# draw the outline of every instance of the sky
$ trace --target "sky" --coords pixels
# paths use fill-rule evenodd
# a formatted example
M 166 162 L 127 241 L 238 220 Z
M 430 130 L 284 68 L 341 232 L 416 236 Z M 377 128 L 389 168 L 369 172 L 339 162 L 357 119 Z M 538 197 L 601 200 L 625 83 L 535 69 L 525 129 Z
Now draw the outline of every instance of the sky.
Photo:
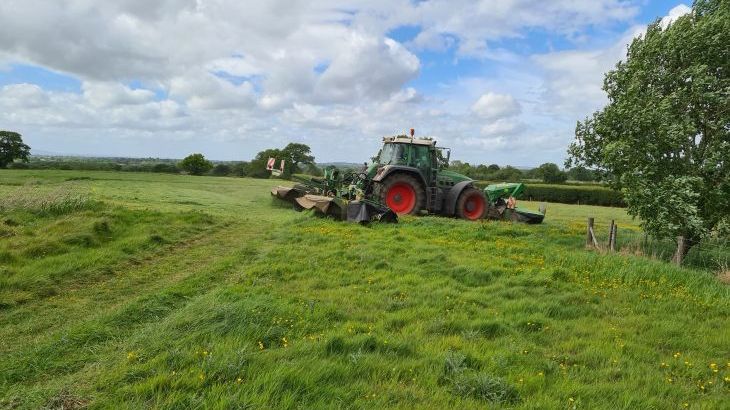
M 476 164 L 535 166 L 545 162 L 563 163 L 577 123 L 608 102 L 601 88 L 604 73 L 625 57 L 627 45 L 657 18 L 665 24 L 690 11 L 689 1 L 647 0 L 309 0 L 305 1 L 199 0 L 57 0 L 3 0 L 0 4 L 0 129 L 18 131 L 35 152 L 80 155 L 180 158 L 197 151 L 214 160 L 248 160 L 261 150 L 298 142 L 309 144 L 318 162 L 364 162 L 377 152 L 384 136 L 402 134 L 414 127 L 417 136 L 434 137 L 440 145 L 452 148 L 452 158 Z

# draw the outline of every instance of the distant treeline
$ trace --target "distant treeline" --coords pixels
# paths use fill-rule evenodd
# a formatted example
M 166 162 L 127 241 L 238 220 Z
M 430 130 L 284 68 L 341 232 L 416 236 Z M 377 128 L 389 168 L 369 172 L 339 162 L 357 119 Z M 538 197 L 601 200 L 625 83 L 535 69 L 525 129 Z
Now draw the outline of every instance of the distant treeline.
M 151 158 L 140 159 L 136 158 L 94 158 L 72 157 L 39 157 L 33 156 L 28 163 L 17 162 L 10 164 L 9 168 L 24 169 L 49 169 L 72 170 L 107 171 L 138 172 L 167 173 L 175 174 L 185 172 L 179 165 L 179 160 Z M 230 176 L 264 178 L 268 178 L 270 174 L 265 168 L 265 163 L 240 161 L 233 161 L 229 162 L 213 162 L 213 166 L 207 174 L 213 176 Z M 306 168 L 300 171 L 307 172 Z
M 497 164 L 487 165 L 472 165 L 459 161 L 453 161 L 448 169 L 458 172 L 476 180 L 499 181 L 504 182 L 508 181 L 515 182 L 533 180 L 541 181 L 545 183 L 561 184 L 567 181 L 586 182 L 596 182 L 601 181 L 602 175 L 596 171 L 581 167 L 577 167 L 566 170 L 561 170 L 555 163 L 545 163 L 535 168 L 529 169 L 521 169 L 510 166 L 501 167 Z
M 189 172 L 181 161 L 174 159 L 152 158 L 123 158 L 56 156 L 31 156 L 29 162 L 17 162 L 9 164 L 11 168 L 75 170 L 99 170 L 137 172 L 176 173 Z M 285 159 L 286 168 L 284 174 L 285 178 L 293 173 L 316 175 L 322 175 L 322 166 L 316 164 L 308 146 L 293 143 L 282 149 L 270 149 L 260 152 L 250 161 L 206 161 L 209 165 L 204 167 L 206 175 L 269 178 L 271 173 L 265 169 L 268 158 L 276 158 L 278 167 L 280 159 Z M 556 164 L 546 163 L 531 169 L 521 169 L 510 166 L 501 167 L 495 164 L 487 165 L 473 165 L 457 160 L 450 164 L 449 169 L 477 180 L 518 182 L 519 181 L 541 181 L 545 183 L 562 184 L 568 181 L 581 182 L 597 182 L 601 180 L 602 175 L 595 171 L 580 167 L 562 170 Z M 349 169 L 345 164 L 340 168 Z
M 522 198 L 539 201 L 606 206 L 626 206 L 621 193 L 591 182 L 599 179 L 599 175 L 590 170 L 575 168 L 565 171 L 561 170 L 554 164 L 544 164 L 539 167 L 527 170 L 522 170 L 511 166 L 483 165 L 474 166 L 454 160 L 449 169 L 461 173 L 479 181 L 479 186 L 485 186 L 489 181 L 498 182 L 526 182 L 527 188 Z M 182 168 L 180 160 L 155 158 L 109 158 L 75 157 L 33 156 L 28 163 L 18 162 L 10 164 L 10 168 L 138 172 L 168 173 L 173 174 L 190 172 Z M 251 161 L 212 162 L 212 166 L 204 175 L 219 176 L 269 178 L 271 173 L 266 170 L 266 159 L 282 157 L 281 150 L 267 150 L 260 153 Z M 296 165 L 289 161 L 287 167 L 296 167 L 293 173 L 312 175 L 322 175 L 322 167 L 308 161 Z

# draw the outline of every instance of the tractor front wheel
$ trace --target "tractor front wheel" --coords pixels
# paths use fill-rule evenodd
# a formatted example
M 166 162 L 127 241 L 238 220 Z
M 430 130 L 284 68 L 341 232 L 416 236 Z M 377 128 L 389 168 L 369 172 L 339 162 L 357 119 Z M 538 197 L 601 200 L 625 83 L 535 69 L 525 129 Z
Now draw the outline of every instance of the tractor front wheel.
M 456 205 L 456 213 L 459 218 L 470 220 L 476 220 L 484 218 L 487 211 L 487 201 L 483 192 L 473 187 L 469 187 L 464 189 L 460 195 Z
M 379 187 L 379 196 L 380 202 L 384 204 L 394 212 L 399 215 L 409 214 L 414 215 L 418 214 L 424 208 L 426 197 L 425 191 L 421 183 L 415 178 L 406 174 L 396 174 L 387 178 Z

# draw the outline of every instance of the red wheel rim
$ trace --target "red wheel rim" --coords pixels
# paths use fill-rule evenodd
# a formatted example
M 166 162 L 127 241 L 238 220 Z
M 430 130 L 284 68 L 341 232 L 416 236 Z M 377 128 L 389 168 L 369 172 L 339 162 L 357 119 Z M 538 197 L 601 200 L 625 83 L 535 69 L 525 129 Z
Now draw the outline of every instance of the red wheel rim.
M 466 200 L 464 204 L 463 214 L 466 219 L 473 220 L 479 219 L 483 214 L 485 207 L 485 201 L 479 194 L 474 194 L 469 196 Z
M 416 204 L 416 193 L 413 187 L 406 183 L 396 183 L 387 191 L 385 201 L 386 199 L 386 205 L 394 212 L 398 214 L 406 214 L 411 212 L 414 208 Z

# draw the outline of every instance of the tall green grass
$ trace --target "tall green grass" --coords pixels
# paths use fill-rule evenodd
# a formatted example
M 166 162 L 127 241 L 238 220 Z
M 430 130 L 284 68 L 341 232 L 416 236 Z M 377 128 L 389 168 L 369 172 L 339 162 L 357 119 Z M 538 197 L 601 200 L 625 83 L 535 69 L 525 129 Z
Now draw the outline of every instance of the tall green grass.
M 0 197 L 0 212 L 6 213 L 16 211 L 23 211 L 40 214 L 62 215 L 77 211 L 93 208 L 96 204 L 90 197 L 79 185 L 72 183 L 65 183 L 56 185 L 49 189 L 47 186 L 35 184 L 26 184 L 9 191 Z

